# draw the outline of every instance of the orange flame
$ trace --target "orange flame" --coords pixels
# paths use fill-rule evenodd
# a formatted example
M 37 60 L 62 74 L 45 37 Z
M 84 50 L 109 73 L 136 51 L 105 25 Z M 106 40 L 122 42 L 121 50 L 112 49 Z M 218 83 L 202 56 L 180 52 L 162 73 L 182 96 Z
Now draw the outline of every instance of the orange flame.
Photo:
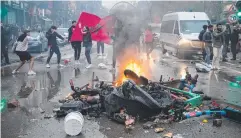
M 139 76 L 141 75 L 147 77 L 149 77 L 149 73 L 148 68 L 149 66 L 142 63 L 140 59 L 137 51 L 134 48 L 130 48 L 123 51 L 124 55 L 121 57 L 119 57 L 117 58 L 119 63 L 118 72 L 120 73 L 117 75 L 117 79 L 115 85 L 115 86 L 119 86 L 127 79 L 124 75 L 124 70 L 128 69 L 133 71 L 134 72 Z

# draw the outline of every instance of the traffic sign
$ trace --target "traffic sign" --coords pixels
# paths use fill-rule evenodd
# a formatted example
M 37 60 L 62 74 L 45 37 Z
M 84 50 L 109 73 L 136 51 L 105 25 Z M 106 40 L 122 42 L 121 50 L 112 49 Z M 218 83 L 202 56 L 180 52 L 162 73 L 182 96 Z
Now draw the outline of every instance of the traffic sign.
M 230 23 L 234 23 L 237 22 L 238 18 L 236 14 L 230 14 L 228 17 L 227 21 Z

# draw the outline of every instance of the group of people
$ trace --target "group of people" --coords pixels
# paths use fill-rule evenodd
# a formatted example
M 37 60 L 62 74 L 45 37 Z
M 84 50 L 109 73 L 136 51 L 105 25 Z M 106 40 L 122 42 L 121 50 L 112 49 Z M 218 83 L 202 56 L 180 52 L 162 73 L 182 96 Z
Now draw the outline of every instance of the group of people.
M 97 30 L 91 30 L 88 26 L 84 26 L 81 30 L 81 34 L 83 35 L 83 40 L 81 41 L 72 41 L 71 38 L 75 29 L 76 25 L 76 21 L 72 21 L 72 25 L 69 29 L 69 34 L 68 41 L 72 43 L 71 44 L 73 49 L 74 49 L 74 54 L 75 64 L 79 64 L 81 62 L 79 61 L 81 50 L 81 45 L 83 41 L 83 47 L 85 47 L 85 54 L 88 64 L 86 67 L 87 69 L 92 67 L 91 57 L 90 55 L 92 47 L 92 38 L 91 33 L 95 32 Z M 33 71 L 34 59 L 34 58 L 28 51 L 28 42 L 32 39 L 40 39 L 38 38 L 34 38 L 30 37 L 30 31 L 26 29 L 18 38 L 14 46 L 14 51 L 19 57 L 21 61 L 21 62 L 17 68 L 12 72 L 13 74 L 17 73 L 20 68 L 27 62 L 25 61 L 30 61 L 30 63 L 28 75 L 33 75 L 37 74 Z M 60 63 L 61 58 L 61 54 L 57 41 L 57 37 L 65 41 L 67 41 L 61 35 L 57 33 L 57 27 L 55 26 L 51 26 L 51 27 L 46 33 L 46 37 L 48 41 L 49 51 L 49 55 L 46 62 L 46 67 L 50 69 L 50 61 L 54 53 L 57 55 L 57 59 L 58 67 L 62 67 L 65 66 Z M 97 42 L 97 51 L 98 55 L 102 55 L 100 53 L 100 47 L 102 50 L 102 54 L 104 54 L 104 43 L 102 42 Z
M 231 28 L 232 27 L 228 24 L 225 25 L 227 26 L 222 26 L 221 24 L 217 24 L 215 30 L 213 25 L 203 25 L 203 29 L 200 33 L 199 36 L 199 40 L 203 42 L 203 59 L 205 62 L 206 66 L 210 67 L 211 69 L 216 70 L 220 69 L 220 65 L 219 64 L 221 57 L 223 62 L 227 62 L 227 55 L 229 47 L 229 43 L 231 40 L 231 50 L 233 58 L 230 60 L 236 60 L 236 54 L 238 53 L 239 35 L 239 31 L 240 33 L 239 27 L 235 27 Z M 212 64 L 211 62 L 212 59 Z

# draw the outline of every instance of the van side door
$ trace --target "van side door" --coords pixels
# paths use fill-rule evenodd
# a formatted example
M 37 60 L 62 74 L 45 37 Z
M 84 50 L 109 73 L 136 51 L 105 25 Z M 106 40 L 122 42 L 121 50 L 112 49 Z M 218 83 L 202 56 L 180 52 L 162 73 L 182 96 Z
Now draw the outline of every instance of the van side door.
M 174 36 L 173 32 L 174 30 L 174 22 L 175 24 L 174 20 L 170 20 L 166 21 L 162 21 L 161 28 L 160 39 L 161 43 L 162 43 L 168 46 L 172 46 L 174 43 L 173 44 L 174 38 L 173 40 Z

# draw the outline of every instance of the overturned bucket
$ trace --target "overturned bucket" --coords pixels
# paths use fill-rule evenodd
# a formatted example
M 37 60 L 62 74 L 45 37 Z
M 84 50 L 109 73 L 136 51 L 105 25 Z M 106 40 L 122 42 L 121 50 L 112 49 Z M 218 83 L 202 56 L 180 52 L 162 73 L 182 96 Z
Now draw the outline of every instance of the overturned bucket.
M 66 118 L 65 116 L 64 126 L 66 134 L 70 135 L 71 136 L 76 136 L 81 133 L 83 126 L 84 122 L 84 118 L 83 115 L 79 112 L 72 112 L 68 114 L 67 114 Z

